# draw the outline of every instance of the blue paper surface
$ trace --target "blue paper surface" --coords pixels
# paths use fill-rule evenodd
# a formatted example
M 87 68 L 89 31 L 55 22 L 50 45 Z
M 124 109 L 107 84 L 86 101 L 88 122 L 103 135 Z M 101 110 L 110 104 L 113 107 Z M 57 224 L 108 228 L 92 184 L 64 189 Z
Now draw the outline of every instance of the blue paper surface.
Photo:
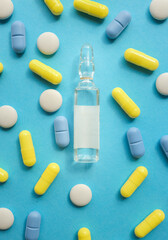
M 151 17 L 149 11 L 150 0 L 105 0 L 100 1 L 109 7 L 109 14 L 105 20 L 99 20 L 78 12 L 74 9 L 72 0 L 62 0 L 64 11 L 60 17 L 53 16 L 42 0 L 13 0 L 15 9 L 13 15 L 8 21 L 0 22 L 0 60 L 4 65 L 4 71 L 0 77 L 0 105 L 11 105 L 18 111 L 18 122 L 11 130 L 0 129 L 0 166 L 9 172 L 9 180 L 0 186 L 0 207 L 7 207 L 14 213 L 15 219 L 14 225 L 7 231 L 0 231 L 0 240 L 23 240 L 24 236 L 26 218 L 31 211 L 36 210 L 40 212 L 42 217 L 40 236 L 39 240 L 64 240 L 77 240 L 77 231 L 82 227 L 89 227 L 93 240 L 132 240 L 136 239 L 133 233 L 134 227 L 142 221 L 149 213 L 158 208 L 162 209 L 167 215 L 168 211 L 168 196 L 167 192 L 168 172 L 168 162 L 159 145 L 159 141 L 162 136 L 168 133 L 168 99 L 158 94 L 155 87 L 155 81 L 160 74 L 168 71 L 168 21 L 158 22 Z M 100 88 L 101 127 L 100 132 L 101 145 L 99 162 L 91 165 L 80 165 L 73 163 L 73 115 L 74 89 L 79 82 L 78 71 L 79 57 L 81 45 L 88 42 L 93 46 L 95 58 L 95 85 Z M 123 57 L 126 49 L 131 47 L 159 59 L 160 67 L 153 73 L 140 68 L 126 62 Z M 122 185 L 135 168 L 142 165 L 148 168 L 149 175 L 139 189 L 134 193 L 130 199 L 122 199 L 119 192 Z M 33 59 L 37 59 L 61 72 L 63 77 L 61 84 L 55 87 L 34 74 L 29 69 L 29 62 Z M 116 87 L 121 87 L 137 104 L 141 110 L 141 114 L 136 120 L 131 120 L 111 97 L 111 90 Z M 38 197 L 34 194 L 33 189 L 37 181 L 47 165 L 52 162 L 59 163 L 61 170 L 55 181 L 44 196 Z M 27 130 L 31 132 L 36 153 L 37 161 L 36 165 L 29 169 L 24 166 L 21 157 L 18 134 L 23 130 Z M 132 16 L 132 22 L 117 40 L 111 41 L 106 37 L 105 32 L 107 26 L 122 9 L 130 12 Z M 60 110 L 53 114 L 47 114 L 39 106 L 40 93 L 49 88 L 57 89 L 63 95 L 63 104 Z M 11 24 L 17 20 L 22 21 L 26 28 L 27 49 L 23 55 L 18 56 L 12 51 L 10 33 Z M 50 57 L 46 57 L 37 50 L 36 43 L 38 36 L 45 31 L 50 31 L 56 33 L 60 41 L 60 47 L 57 53 Z M 63 114 L 69 121 L 71 144 L 63 150 L 56 146 L 54 136 L 54 118 Z M 140 129 L 144 142 L 146 151 L 144 156 L 138 160 L 133 159 L 130 153 L 126 136 L 127 129 L 134 126 Z M 69 201 L 69 192 L 72 187 L 80 183 L 86 184 L 92 189 L 93 199 L 88 206 L 81 208 L 74 207 Z M 163 240 L 167 238 L 168 232 L 168 219 L 166 215 L 165 221 L 144 239 L 149 240 Z

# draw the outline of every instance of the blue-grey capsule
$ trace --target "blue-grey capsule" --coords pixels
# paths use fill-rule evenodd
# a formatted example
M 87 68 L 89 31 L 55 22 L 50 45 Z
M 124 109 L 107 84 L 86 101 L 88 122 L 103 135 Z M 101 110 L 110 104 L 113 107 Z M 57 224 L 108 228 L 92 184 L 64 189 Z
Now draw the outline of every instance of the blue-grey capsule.
M 12 47 L 15 52 L 20 54 L 24 52 L 26 47 L 26 38 L 25 27 L 23 23 L 19 21 L 16 21 L 12 24 L 11 29 L 11 35 Z
M 134 127 L 130 128 L 127 132 L 127 136 L 130 149 L 131 153 L 134 158 L 139 158 L 143 156 L 145 152 L 145 149 L 141 133 L 139 129 Z
M 58 116 L 54 121 L 55 137 L 56 143 L 58 146 L 63 148 L 69 145 L 70 140 L 69 133 L 68 121 L 67 120 L 64 116 Z
M 115 18 L 107 27 L 106 32 L 107 36 L 111 39 L 113 39 L 117 38 L 126 27 L 127 27 L 131 20 L 131 16 L 129 12 L 127 11 L 121 11 Z
M 161 138 L 160 143 L 160 144 L 167 158 L 168 158 L 168 135 L 165 135 Z
M 25 237 L 26 240 L 38 240 L 40 231 L 41 217 L 40 213 L 36 211 L 33 211 L 28 215 L 26 224 Z

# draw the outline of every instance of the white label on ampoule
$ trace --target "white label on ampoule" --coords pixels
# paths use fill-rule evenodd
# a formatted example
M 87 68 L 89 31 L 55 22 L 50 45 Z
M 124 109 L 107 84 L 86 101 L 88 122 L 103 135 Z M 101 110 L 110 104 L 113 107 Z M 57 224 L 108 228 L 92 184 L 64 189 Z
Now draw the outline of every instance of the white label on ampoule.
M 74 108 L 74 147 L 75 149 L 80 148 L 88 148 L 99 149 L 99 120 L 100 110 L 100 106 L 83 106 L 75 105 Z

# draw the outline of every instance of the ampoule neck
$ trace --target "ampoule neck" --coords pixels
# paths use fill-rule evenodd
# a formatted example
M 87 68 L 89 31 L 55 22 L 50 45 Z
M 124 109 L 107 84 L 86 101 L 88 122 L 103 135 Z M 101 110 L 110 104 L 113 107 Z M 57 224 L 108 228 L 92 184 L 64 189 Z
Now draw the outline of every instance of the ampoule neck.
M 81 81 L 93 81 L 93 78 L 95 69 L 94 62 L 93 49 L 91 45 L 87 44 L 85 45 L 81 48 L 80 61 L 79 70 L 79 74 Z

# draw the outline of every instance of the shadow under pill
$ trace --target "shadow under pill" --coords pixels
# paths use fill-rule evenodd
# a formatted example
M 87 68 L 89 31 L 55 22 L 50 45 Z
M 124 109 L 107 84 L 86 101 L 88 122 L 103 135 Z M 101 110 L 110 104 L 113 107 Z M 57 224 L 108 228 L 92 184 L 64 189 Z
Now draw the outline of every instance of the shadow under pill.
M 134 158 L 131 154 L 131 153 L 128 141 L 127 137 L 127 133 L 126 132 L 123 136 L 123 146 L 125 153 L 126 157 L 131 161 L 135 162 L 137 159 L 138 158 Z
M 140 72 L 144 74 L 151 75 L 153 74 L 153 71 L 151 71 L 142 67 L 136 65 L 127 61 L 124 59 L 125 65 L 126 65 L 130 68 L 132 68 L 132 69 Z
M 147 9 L 145 14 L 147 18 L 151 23 L 157 25 L 155 24 L 159 25 L 164 23 L 166 19 L 164 20 L 158 20 L 152 17 L 151 13 L 150 12 L 149 8 Z
M 105 30 L 102 36 L 102 39 L 103 43 L 110 45 L 110 44 L 114 43 L 116 39 L 110 39 L 107 35 Z
M 155 148 L 156 149 L 158 153 L 160 158 L 166 167 L 168 167 L 168 159 L 165 154 L 160 145 L 160 140 L 156 143 Z
M 129 117 L 120 106 L 114 99 L 111 95 L 109 95 L 108 100 L 110 107 L 111 105 L 112 111 L 113 111 L 117 113 L 117 115 L 119 115 L 120 120 L 126 122 L 126 123 L 130 123 L 134 121 L 135 121 L 136 118 L 133 118 L 135 119 Z
M 168 99 L 168 96 L 163 95 L 158 92 L 156 86 L 156 80 L 153 85 L 153 91 L 154 95 L 162 99 L 166 99 L 164 100 Z
M 38 1 L 40 0 L 36 0 L 34 1 L 37 5 L 38 3 L 39 9 L 41 9 L 43 16 L 46 15 L 46 19 L 51 19 L 55 21 L 55 20 L 59 20 L 61 16 L 61 15 L 56 16 L 56 15 L 53 14 L 44 2 L 44 0 Z M 43 6 L 45 7 L 42 7 Z
M 75 9 L 74 8 L 73 6 L 72 9 L 72 14 L 75 15 L 75 14 L 80 17 L 82 17 L 89 21 L 93 21 L 91 22 L 98 24 L 102 24 L 104 21 L 104 19 L 101 19 L 90 15 L 79 11 Z

